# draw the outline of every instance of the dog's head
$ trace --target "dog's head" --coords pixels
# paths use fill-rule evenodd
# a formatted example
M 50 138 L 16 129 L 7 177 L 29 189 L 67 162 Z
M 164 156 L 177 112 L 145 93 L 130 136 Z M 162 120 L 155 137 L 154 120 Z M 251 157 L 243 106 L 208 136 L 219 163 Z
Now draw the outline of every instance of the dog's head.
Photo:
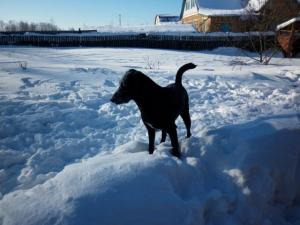
M 127 71 L 123 77 L 120 82 L 120 85 L 116 92 L 113 95 L 110 101 L 118 105 L 119 104 L 127 103 L 131 100 L 133 99 L 134 84 L 137 71 L 133 69 Z

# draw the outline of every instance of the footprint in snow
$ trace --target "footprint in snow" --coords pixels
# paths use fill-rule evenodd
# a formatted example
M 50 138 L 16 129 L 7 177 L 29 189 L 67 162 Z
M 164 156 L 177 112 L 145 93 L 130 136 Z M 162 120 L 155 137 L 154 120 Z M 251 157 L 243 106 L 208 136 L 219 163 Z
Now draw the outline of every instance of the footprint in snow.
M 20 86 L 20 89 L 31 88 L 37 86 L 35 85 L 39 85 L 43 82 L 39 80 L 33 81 L 32 82 L 32 78 L 28 77 L 26 78 L 22 78 L 21 80 L 23 84 L 24 85 Z
M 116 86 L 113 82 L 109 80 L 105 80 L 104 85 L 110 87 L 116 87 Z
M 106 68 L 98 68 L 100 67 L 91 68 L 87 67 L 89 68 L 76 67 L 76 68 L 69 69 L 73 72 L 82 73 L 87 73 L 94 74 L 99 73 L 101 74 L 112 75 L 116 74 L 116 72 L 110 69 Z
M 256 80 L 262 80 L 269 81 L 273 81 L 273 80 L 263 75 L 256 73 L 252 73 L 253 78 Z

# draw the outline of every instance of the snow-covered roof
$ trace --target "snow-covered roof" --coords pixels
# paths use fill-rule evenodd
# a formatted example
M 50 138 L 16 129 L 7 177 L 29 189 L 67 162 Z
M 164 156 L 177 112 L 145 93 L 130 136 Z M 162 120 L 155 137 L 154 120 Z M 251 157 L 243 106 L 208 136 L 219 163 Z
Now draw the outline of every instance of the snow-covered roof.
M 197 0 L 198 6 L 202 8 L 211 9 L 218 9 L 225 10 L 223 9 L 231 10 L 240 9 L 242 5 L 240 0 L 204 0 Z
M 178 16 L 166 14 L 159 14 L 155 16 L 158 17 L 159 17 L 160 22 L 178 22 L 180 19 L 180 17 Z
M 296 17 L 296 18 L 291 19 L 283 23 L 278 25 L 276 28 L 277 31 L 283 28 L 288 26 L 293 23 L 298 22 L 300 22 L 300 17 Z M 297 0 L 299 1 L 300 1 L 300 0 Z
M 162 34 L 177 35 L 188 34 L 192 34 L 196 32 L 196 31 L 192 24 L 168 23 L 167 24 L 163 24 L 160 26 L 151 25 L 129 26 L 121 26 L 123 27 L 115 26 L 107 26 L 95 27 L 98 31 L 97 35 L 115 35 L 113 34 L 119 35 L 117 34 L 124 35 L 134 35 L 142 33 L 153 34 Z
M 157 14 L 156 16 L 160 17 L 161 18 L 178 18 L 180 17 L 176 15 L 164 14 Z
M 258 11 L 265 5 L 268 0 L 247 0 L 249 1 L 241 0 L 184 0 L 183 2 L 181 16 L 181 18 L 186 10 L 187 14 L 192 14 L 197 12 L 204 15 L 228 15 L 226 16 L 235 15 L 241 15 L 247 13 L 245 12 L 254 11 Z M 191 8 L 187 10 L 185 7 L 185 3 L 188 1 L 192 2 L 191 3 Z M 194 8 L 193 6 L 193 1 L 195 4 Z
M 251 9 L 255 10 L 253 11 L 258 11 L 269 1 L 267 0 L 249 0 L 247 6 L 246 4 L 246 8 Z

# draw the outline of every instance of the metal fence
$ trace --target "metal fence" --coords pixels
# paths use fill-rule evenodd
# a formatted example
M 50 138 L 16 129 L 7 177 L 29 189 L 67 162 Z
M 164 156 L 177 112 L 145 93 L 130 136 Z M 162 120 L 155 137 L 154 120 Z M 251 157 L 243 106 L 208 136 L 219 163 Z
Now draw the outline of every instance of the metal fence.
M 231 47 L 248 48 L 252 45 L 248 35 L 223 35 L 219 36 L 205 35 L 168 35 L 150 34 L 150 35 L 142 33 L 143 34 L 118 35 L 120 34 L 112 35 L 76 35 L 68 34 L 52 35 L 30 34 L 23 35 L 21 34 L 0 34 L 0 45 L 17 45 L 30 46 L 53 47 L 80 47 L 78 46 L 87 47 L 127 47 L 150 48 L 186 50 L 196 50 L 213 49 L 219 47 Z

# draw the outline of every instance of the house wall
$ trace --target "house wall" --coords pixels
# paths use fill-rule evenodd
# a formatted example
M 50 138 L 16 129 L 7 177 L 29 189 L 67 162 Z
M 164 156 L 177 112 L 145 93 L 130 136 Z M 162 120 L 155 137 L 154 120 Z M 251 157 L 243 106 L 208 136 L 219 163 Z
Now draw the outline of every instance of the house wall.
M 160 19 L 158 15 L 157 17 L 156 15 L 154 24 L 156 25 L 160 25 Z
M 185 24 L 193 24 L 197 30 L 197 31 L 202 32 L 241 32 L 245 30 L 244 25 L 245 21 L 240 20 L 240 16 L 209 16 L 198 14 L 196 14 L 191 16 L 185 17 L 181 21 Z
M 250 29 L 251 30 L 256 28 L 250 28 L 254 26 L 252 26 L 250 21 L 241 20 L 239 16 L 210 16 L 202 15 L 198 13 L 188 16 L 182 17 L 182 24 L 193 24 L 197 30 L 197 31 L 202 32 L 220 32 L 224 31 L 239 32 L 243 32 Z M 300 4 L 297 4 L 295 0 L 272 0 L 268 1 L 267 5 L 261 9 L 266 15 L 274 14 L 274 20 L 274 28 L 279 23 L 296 16 L 300 8 Z
M 202 15 L 198 13 L 199 14 L 196 14 L 189 16 L 183 18 L 182 21 L 183 24 L 193 24 L 195 28 L 196 28 L 198 32 L 210 32 L 210 28 L 211 20 L 208 16 Z
M 241 32 L 245 31 L 245 21 L 241 20 L 240 17 L 241 16 L 213 16 L 212 18 L 211 16 L 211 21 L 210 32 Z
M 298 21 L 297 21 L 285 27 L 278 31 L 276 36 L 278 44 L 279 44 L 283 52 L 285 57 L 292 57 L 296 55 L 296 54 L 300 52 L 300 36 L 298 35 L 296 35 L 300 33 L 300 22 Z

